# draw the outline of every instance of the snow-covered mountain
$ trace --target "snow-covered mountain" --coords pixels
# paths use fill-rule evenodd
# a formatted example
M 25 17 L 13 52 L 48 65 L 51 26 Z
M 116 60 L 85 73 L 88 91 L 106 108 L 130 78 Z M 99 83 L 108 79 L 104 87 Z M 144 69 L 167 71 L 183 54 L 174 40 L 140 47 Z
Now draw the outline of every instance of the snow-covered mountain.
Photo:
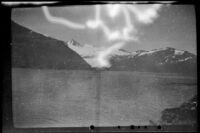
M 128 58 L 144 58 L 148 57 L 155 58 L 155 56 L 158 60 L 155 59 L 154 61 L 159 65 L 162 65 L 168 63 L 174 63 L 187 61 L 191 61 L 191 60 L 195 61 L 196 57 L 194 54 L 190 53 L 187 51 L 182 50 L 178 50 L 174 48 L 168 47 L 165 48 L 155 49 L 149 51 L 141 50 L 133 52 L 128 55 Z M 114 61 L 115 59 L 116 58 L 120 58 L 120 56 L 116 56 L 116 54 L 113 59 Z
M 91 45 L 86 44 L 84 45 L 79 43 L 73 39 L 71 40 L 66 42 L 65 44 L 70 48 L 80 55 L 85 61 L 93 67 L 98 67 L 98 63 L 96 59 L 97 54 L 105 48 L 101 48 L 95 47 Z M 127 51 L 126 51 L 122 49 L 115 51 L 109 56 L 122 56 L 129 55 L 132 53 Z
M 81 44 L 76 41 L 72 39 L 72 40 L 66 42 L 66 45 L 77 53 L 83 57 L 91 57 L 95 56 L 95 55 L 100 49 L 94 47 L 90 45 L 84 44 L 86 45 Z
M 174 48 L 169 47 L 165 47 L 167 48 L 156 49 L 149 51 L 136 51 L 136 55 L 131 54 L 127 56 L 115 56 L 111 58 L 111 63 L 112 65 L 110 69 L 113 70 L 127 70 L 142 71 L 155 72 L 174 73 L 195 74 L 196 74 L 197 70 L 197 64 L 196 55 L 193 54 L 188 52 L 189 51 L 178 50 Z
M 95 55 L 99 52 L 103 50 L 105 48 L 101 48 L 95 47 L 91 45 L 86 44 L 84 45 L 79 43 L 73 39 L 71 40 L 66 42 L 66 45 L 70 48 L 75 51 L 80 55 L 83 57 L 89 57 L 87 56 L 93 57 Z M 111 56 L 121 56 L 133 54 L 133 53 L 130 52 L 123 49 L 118 49 L 120 50 L 117 50 L 112 53 L 111 52 Z
M 133 51 L 133 52 L 122 49 L 117 50 L 110 54 L 110 61 L 112 65 L 111 66 L 108 70 L 131 70 L 138 71 L 159 72 L 164 72 L 169 73 L 167 72 L 180 73 L 195 74 L 197 66 L 196 55 L 193 54 L 187 51 L 175 49 L 176 48 L 166 47 L 167 48 L 162 48 L 150 50 L 151 51 L 141 50 Z M 75 40 L 71 40 L 66 43 L 68 46 L 70 48 L 76 52 L 89 64 L 93 67 L 95 67 L 96 60 L 95 57 L 98 52 L 102 50 L 103 49 L 92 47 L 94 46 L 86 45 L 82 45 L 75 41 Z

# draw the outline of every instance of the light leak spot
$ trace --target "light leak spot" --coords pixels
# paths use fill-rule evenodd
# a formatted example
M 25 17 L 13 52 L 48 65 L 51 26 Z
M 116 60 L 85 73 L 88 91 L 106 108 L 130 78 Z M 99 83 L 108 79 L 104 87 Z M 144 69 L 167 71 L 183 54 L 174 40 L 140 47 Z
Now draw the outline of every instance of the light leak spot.
M 95 14 L 94 19 L 90 19 L 86 20 L 86 22 L 82 24 L 76 23 L 64 18 L 52 16 L 46 6 L 43 6 L 42 9 L 47 20 L 53 23 L 61 24 L 70 28 L 79 30 L 90 29 L 92 30 L 101 29 L 109 44 L 117 41 L 119 42 L 114 44 L 97 53 L 95 58 L 99 64 L 99 67 L 110 67 L 111 65 L 109 61 L 109 55 L 115 50 L 117 50 L 121 48 L 129 41 L 137 41 L 138 39 L 135 35 L 131 35 L 132 32 L 136 33 L 137 31 L 135 27 L 134 22 L 132 22 L 131 16 L 132 14 L 136 16 L 136 21 L 140 22 L 144 24 L 148 24 L 152 23 L 154 19 L 158 17 L 158 11 L 161 7 L 161 4 L 153 4 L 142 10 L 140 9 L 135 5 L 131 4 L 127 5 L 113 4 L 109 4 L 105 6 L 97 5 L 95 7 Z M 125 21 L 125 25 L 121 28 L 117 30 L 111 30 L 111 27 L 110 27 L 104 23 L 109 20 L 104 20 L 101 15 L 103 14 L 100 12 L 104 12 L 106 11 L 108 16 L 112 19 L 116 18 L 119 15 L 123 15 Z M 102 11 L 102 8 L 106 8 L 105 10 L 103 9 Z

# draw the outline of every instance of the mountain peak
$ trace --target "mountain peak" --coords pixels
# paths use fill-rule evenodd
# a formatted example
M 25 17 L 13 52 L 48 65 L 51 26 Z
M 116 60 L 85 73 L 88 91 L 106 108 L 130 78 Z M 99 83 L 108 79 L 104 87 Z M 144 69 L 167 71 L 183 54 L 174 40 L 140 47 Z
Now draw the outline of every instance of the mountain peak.
M 73 45 L 78 47 L 82 47 L 85 46 L 79 43 L 73 39 L 72 39 L 66 43 L 69 45 Z

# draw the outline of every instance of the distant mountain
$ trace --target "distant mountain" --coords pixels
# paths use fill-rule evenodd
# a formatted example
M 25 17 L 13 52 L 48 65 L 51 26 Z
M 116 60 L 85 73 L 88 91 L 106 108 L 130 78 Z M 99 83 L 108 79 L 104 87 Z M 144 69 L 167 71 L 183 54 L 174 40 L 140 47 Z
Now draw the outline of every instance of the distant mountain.
M 28 68 L 49 69 L 91 69 L 90 65 L 86 62 L 85 62 L 81 56 L 67 46 L 66 46 L 64 42 L 59 40 L 54 39 L 45 35 L 39 34 L 12 21 L 11 23 L 12 29 L 12 44 L 11 42 L 12 50 L 12 67 L 24 68 Z
M 111 70 L 131 70 L 138 71 L 157 72 L 171 73 L 190 74 L 196 74 L 197 70 L 197 60 L 196 55 L 192 54 L 187 51 L 180 50 L 174 49 L 176 48 L 166 47 L 168 48 L 156 49 L 149 51 L 144 51 L 142 50 L 134 52 L 128 55 L 123 55 L 121 56 L 115 55 L 111 57 L 111 62 L 112 66 L 108 69 Z
M 81 44 L 73 39 L 70 40 L 66 42 L 65 41 L 65 45 L 69 47 L 69 48 L 73 50 L 80 55 L 82 56 L 80 57 L 91 57 L 95 56 L 95 54 L 101 49 L 97 48 L 96 48 L 90 45 L 84 44 L 86 45 Z
M 70 46 L 72 45 L 78 47 L 83 47 L 85 46 L 79 43 L 73 39 L 72 39 L 66 43 Z
M 174 108 L 169 108 L 162 111 L 161 122 L 163 124 L 197 124 L 197 97 L 196 95 L 188 101 L 179 106 L 180 107 Z
M 184 74 L 191 75 L 196 75 L 197 71 L 197 56 L 187 51 L 179 50 L 170 47 L 166 47 L 166 48 L 155 49 L 148 51 L 144 50 L 140 50 L 132 52 L 131 52 L 127 50 L 121 49 L 115 51 L 110 54 L 110 61 L 112 65 L 110 68 L 106 68 L 105 70 L 115 70 L 122 71 L 127 70 L 136 71 L 153 72 L 174 73 Z M 81 44 L 74 40 L 71 40 L 67 42 L 68 47 L 74 50 L 75 51 L 86 61 L 93 67 L 96 67 L 91 64 L 95 61 L 91 61 L 95 56 L 95 54 L 99 51 L 101 51 L 99 49 L 88 45 L 79 45 Z
M 64 43 L 68 46 L 68 47 L 75 51 L 89 64 L 94 68 L 97 69 L 98 65 L 96 64 L 98 64 L 96 60 L 97 54 L 99 52 L 104 49 L 102 48 L 98 48 L 91 45 L 85 44 L 83 45 L 79 43 L 73 39 L 70 40 Z M 112 55 L 128 55 L 131 53 L 122 49 L 119 50 L 117 50 L 112 53 Z M 104 68 L 98 68 L 98 70 L 104 70 Z

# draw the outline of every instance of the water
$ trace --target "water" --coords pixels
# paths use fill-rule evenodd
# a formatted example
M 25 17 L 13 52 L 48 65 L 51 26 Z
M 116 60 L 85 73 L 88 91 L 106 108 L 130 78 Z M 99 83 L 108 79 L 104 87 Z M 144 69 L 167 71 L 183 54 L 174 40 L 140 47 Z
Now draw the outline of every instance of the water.
M 158 122 L 160 118 L 160 114 L 163 109 L 178 106 L 192 97 L 197 93 L 197 82 L 195 77 L 187 77 L 175 75 L 150 73 L 125 71 L 105 71 L 57 70 L 47 70 L 31 69 L 13 68 L 12 71 L 13 108 L 14 122 L 15 127 L 79 127 L 92 125 L 99 126 L 133 125 L 150 125 L 149 121 Z

